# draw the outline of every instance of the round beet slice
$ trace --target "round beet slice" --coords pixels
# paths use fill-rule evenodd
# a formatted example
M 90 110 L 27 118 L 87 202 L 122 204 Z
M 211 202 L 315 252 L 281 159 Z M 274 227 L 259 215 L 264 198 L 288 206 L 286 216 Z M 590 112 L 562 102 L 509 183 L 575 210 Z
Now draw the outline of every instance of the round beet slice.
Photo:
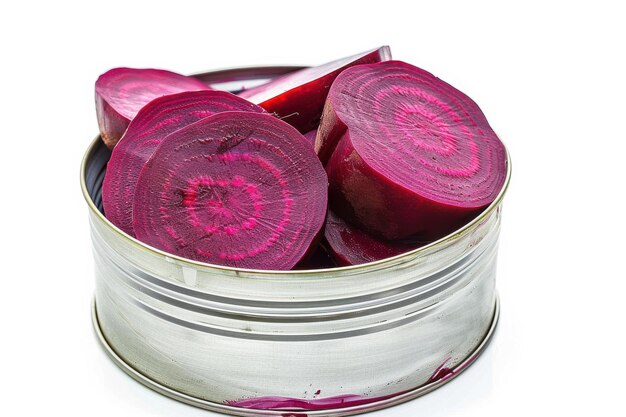
M 228 92 L 207 90 L 201 91 L 185 92 L 161 97 L 152 101 L 142 108 L 131 122 L 125 134 L 112 151 L 102 188 L 102 195 L 105 214 L 110 221 L 129 235 L 134 236 L 132 224 L 132 208 L 136 184 L 141 170 L 164 138 L 171 133 L 210 115 L 226 111 L 240 111 L 265 112 L 262 108 Z
M 197 79 L 165 70 L 150 69 L 115 68 L 101 75 L 96 82 L 95 86 L 96 106 L 97 117 L 102 139 L 108 148 L 112 149 L 124 133 L 129 123 L 143 106 L 154 99 L 162 96 L 186 91 L 209 90 L 208 86 Z
M 205 262 L 236 267 L 277 270 L 292 269 L 305 254 L 323 227 L 326 213 L 328 181 L 322 165 L 306 139 L 294 128 L 270 115 L 250 112 L 224 112 L 203 119 L 166 137 L 142 170 L 136 188 L 133 209 L 133 224 L 137 238 L 150 245 L 183 257 Z
M 504 184 L 507 168 L 505 148 L 491 128 L 481 110 L 469 97 L 424 70 L 399 61 L 389 61 L 349 68 L 338 76 L 329 93 L 316 141 L 316 149 L 322 159 L 332 154 L 327 164 L 332 205 L 339 215 L 362 227 L 368 232 L 387 239 L 397 239 L 420 233 L 429 239 L 435 239 L 456 229 L 494 200 Z
M 347 223 L 333 212 L 329 210 L 328 213 L 324 232 L 327 245 L 335 261 L 342 266 L 362 264 L 388 258 L 417 248 L 427 243 L 416 239 L 409 241 L 387 241 L 378 239 Z

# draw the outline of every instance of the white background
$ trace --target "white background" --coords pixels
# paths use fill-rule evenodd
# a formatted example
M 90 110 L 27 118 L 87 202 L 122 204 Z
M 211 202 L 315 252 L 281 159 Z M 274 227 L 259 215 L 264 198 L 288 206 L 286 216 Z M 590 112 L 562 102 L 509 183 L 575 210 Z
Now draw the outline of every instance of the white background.
M 473 97 L 508 147 L 513 159 L 513 179 L 505 204 L 497 281 L 503 306 L 500 325 L 493 343 L 476 364 L 448 385 L 427 396 L 371 416 L 463 416 L 619 414 L 624 385 L 625 254 L 626 76 L 626 13 L 609 3 L 545 2 L 490 3 L 462 2 L 298 2 L 172 1 L 132 2 L 128 0 L 92 2 L 3 2 L 0 12 L 0 218 L 1 300 L 1 415 L 126 416 L 205 416 L 214 415 L 159 396 L 128 378 L 107 359 L 92 333 L 89 312 L 94 283 L 86 207 L 79 188 L 79 164 L 83 153 L 97 132 L 92 86 L 99 74 L 115 66 L 164 68 L 184 73 L 252 64 L 316 64 L 389 43 L 395 57 L 426 69 Z

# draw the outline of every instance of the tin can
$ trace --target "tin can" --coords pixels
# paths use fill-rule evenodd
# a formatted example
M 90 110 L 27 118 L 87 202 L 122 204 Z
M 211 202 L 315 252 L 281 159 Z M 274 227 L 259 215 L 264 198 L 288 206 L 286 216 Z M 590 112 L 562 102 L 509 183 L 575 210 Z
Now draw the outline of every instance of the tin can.
M 351 415 L 390 406 L 420 396 L 451 380 L 477 357 L 489 340 L 497 322 L 499 308 L 495 289 L 496 263 L 503 197 L 510 180 L 511 170 L 509 162 L 505 184 L 495 201 L 471 222 L 455 232 L 424 247 L 384 260 L 356 266 L 306 271 L 266 271 L 223 267 L 189 260 L 150 247 L 122 232 L 102 215 L 101 186 L 110 152 L 97 137 L 84 155 L 81 172 L 81 186 L 89 211 L 96 281 L 93 321 L 99 339 L 114 362 L 136 380 L 163 394 L 192 405 L 232 415 L 280 416 Z M 238 89 L 289 71 L 288 67 L 262 67 L 202 74 L 197 77 L 212 83 L 230 83 L 230 89 Z

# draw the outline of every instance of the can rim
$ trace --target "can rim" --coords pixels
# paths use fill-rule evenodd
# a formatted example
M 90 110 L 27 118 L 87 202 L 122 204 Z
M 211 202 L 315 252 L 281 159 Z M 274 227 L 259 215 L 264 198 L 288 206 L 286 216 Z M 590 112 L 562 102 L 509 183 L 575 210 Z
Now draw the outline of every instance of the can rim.
M 189 395 L 167 386 L 146 376 L 134 368 L 117 353 L 106 338 L 100 326 L 95 297 L 92 299 L 91 314 L 93 329 L 101 347 L 110 359 L 125 373 L 133 379 L 148 388 L 160 394 L 177 401 L 203 409 L 238 416 L 277 416 L 300 415 L 297 413 L 305 413 L 309 416 L 346 416 L 383 409 L 409 401 L 429 393 L 454 379 L 476 361 L 479 356 L 483 353 L 493 339 L 500 318 L 500 300 L 496 291 L 493 303 L 494 309 L 490 326 L 480 342 L 467 357 L 452 369 L 450 373 L 444 377 L 409 390 L 374 401 L 367 403 L 345 407 L 319 410 L 245 408 L 206 400 Z
M 321 274 L 331 274 L 356 272 L 374 267 L 396 264 L 412 259 L 424 252 L 442 247 L 451 241 L 463 237 L 490 215 L 500 205 L 509 186 L 512 172 L 512 167 L 510 155 L 508 149 L 504 143 L 506 158 L 506 176 L 501 189 L 494 201 L 477 216 L 460 228 L 445 236 L 424 246 L 387 258 L 362 264 L 321 269 L 293 270 L 271 270 L 233 267 L 207 263 L 186 258 L 164 251 L 146 244 L 124 232 L 107 219 L 95 205 L 86 186 L 87 162 L 101 141 L 99 134 L 90 144 L 83 156 L 80 169 L 80 181 L 82 194 L 90 210 L 97 218 L 118 235 L 138 248 L 169 259 L 174 260 L 184 266 L 200 269 L 234 273 L 252 274 L 263 276 L 276 276 L 280 275 L 299 276 L 309 276 L 314 275 L 319 278 Z M 260 69 L 265 69 L 274 67 L 256 67 Z M 223 69 L 217 72 L 223 73 L 227 71 Z M 255 67 L 244 67 L 251 70 Z M 231 70 L 237 70 L 242 68 L 234 68 Z
M 191 74 L 191 76 L 200 79 L 205 82 L 209 83 L 223 80 L 226 75 L 231 77 L 226 81 L 241 81 L 249 79 L 251 74 L 259 74 L 261 71 L 261 75 L 276 78 L 294 71 L 309 68 L 308 66 L 283 65 L 261 66 L 250 65 L 246 66 L 230 67 L 217 68 L 208 72 L 204 72 Z

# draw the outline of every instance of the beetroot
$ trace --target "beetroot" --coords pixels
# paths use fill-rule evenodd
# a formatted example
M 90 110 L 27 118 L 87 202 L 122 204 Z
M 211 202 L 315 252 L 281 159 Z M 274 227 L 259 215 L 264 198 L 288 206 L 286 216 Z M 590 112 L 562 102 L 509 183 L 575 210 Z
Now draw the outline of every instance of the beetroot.
M 137 238 L 152 246 L 190 259 L 228 266 L 261 269 L 290 269 L 300 261 L 319 234 L 325 220 L 327 201 L 327 177 L 315 153 L 304 137 L 292 127 L 270 115 L 250 112 L 225 112 L 208 117 L 175 132 L 166 137 L 142 170 L 136 187 L 133 209 L 133 225 Z
M 379 260 L 397 255 L 414 249 L 427 243 L 418 239 L 407 241 L 387 241 L 376 238 L 347 223 L 329 209 L 325 227 L 325 238 L 329 249 L 334 259 L 338 264 L 343 266 L 350 265 L 355 265 Z
M 377 49 L 334 61 L 317 67 L 307 68 L 282 76 L 260 86 L 243 91 L 239 95 L 259 105 L 295 127 L 301 132 L 305 133 L 317 128 L 327 94 L 331 85 L 338 74 L 349 67 L 360 64 L 372 63 L 391 59 L 391 53 L 387 45 Z
M 341 73 L 331 87 L 316 140 L 316 149 L 322 159 L 334 151 L 327 165 L 332 206 L 338 214 L 377 236 L 389 239 L 396 239 L 420 233 L 433 240 L 458 228 L 494 200 L 504 183 L 507 163 L 505 149 L 477 105 L 467 96 L 424 70 L 399 61 L 390 61 L 375 64 L 354 66 Z
M 112 149 L 124 133 L 129 123 L 143 106 L 157 97 L 187 91 L 207 90 L 211 89 L 202 82 L 194 78 L 163 70 L 149 69 L 116 68 L 108 71 L 99 77 L 95 85 L 97 116 L 102 139 L 108 148 Z
M 161 97 L 152 101 L 141 109 L 129 125 L 127 131 L 115 147 L 108 163 L 102 190 L 102 195 L 105 214 L 110 221 L 129 235 L 134 236 L 132 224 L 132 207 L 136 184 L 141 170 L 163 139 L 169 134 L 192 123 L 216 113 L 235 110 L 258 112 L 265 112 L 262 108 L 232 94 L 227 92 L 205 90 L 201 91 L 185 92 Z

